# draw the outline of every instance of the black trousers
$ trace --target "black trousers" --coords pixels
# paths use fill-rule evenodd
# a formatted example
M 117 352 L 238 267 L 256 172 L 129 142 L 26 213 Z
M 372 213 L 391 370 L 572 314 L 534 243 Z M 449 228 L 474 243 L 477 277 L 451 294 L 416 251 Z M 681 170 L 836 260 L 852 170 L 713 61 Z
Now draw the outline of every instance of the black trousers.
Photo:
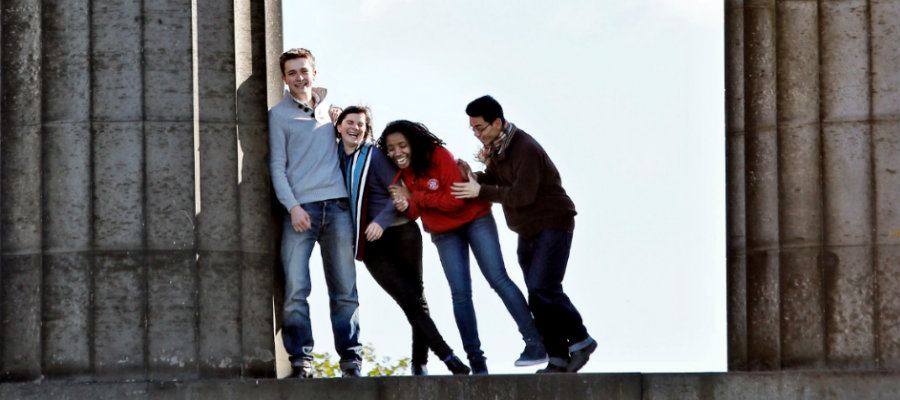
M 412 327 L 412 360 L 414 364 L 425 365 L 427 361 L 429 347 L 442 361 L 454 353 L 444 340 L 430 316 L 424 293 L 422 274 L 422 237 L 418 225 L 413 221 L 404 224 L 387 228 L 378 240 L 366 243 L 363 260 L 368 270 L 375 280 L 400 306 Z

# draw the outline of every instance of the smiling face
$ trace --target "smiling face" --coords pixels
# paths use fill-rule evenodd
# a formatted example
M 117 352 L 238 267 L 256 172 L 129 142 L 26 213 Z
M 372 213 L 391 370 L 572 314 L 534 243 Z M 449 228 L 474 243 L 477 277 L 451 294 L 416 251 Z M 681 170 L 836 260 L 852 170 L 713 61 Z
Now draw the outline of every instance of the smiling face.
M 400 169 L 408 168 L 411 164 L 411 158 L 412 152 L 410 144 L 405 135 L 398 132 L 390 133 L 385 137 L 385 146 L 389 157 Z
M 367 125 L 367 119 L 365 114 L 359 113 L 346 114 L 338 126 L 337 129 L 341 136 L 345 152 L 349 154 L 356 150 L 366 139 Z
M 316 74 L 315 65 L 307 58 L 296 58 L 285 61 L 284 66 L 284 73 L 282 77 L 290 92 L 294 97 L 300 100 L 308 101 Z
M 478 116 L 476 117 L 469 117 L 469 124 L 475 135 L 482 143 L 486 145 L 496 139 L 502 131 L 502 121 L 499 117 L 491 123 L 486 122 L 483 117 Z

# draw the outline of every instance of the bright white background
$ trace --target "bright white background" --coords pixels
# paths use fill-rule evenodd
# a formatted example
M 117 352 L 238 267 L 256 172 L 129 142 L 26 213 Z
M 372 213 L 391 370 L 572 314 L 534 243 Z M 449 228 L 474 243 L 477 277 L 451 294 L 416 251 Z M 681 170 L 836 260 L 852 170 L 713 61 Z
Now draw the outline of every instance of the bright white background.
M 539 140 L 559 168 L 565 186 L 579 213 L 564 287 L 599 346 L 583 372 L 637 372 L 718 371 L 726 370 L 724 99 L 723 13 L 721 0 L 692 0 L 434 1 L 397 0 L 283 1 L 284 46 L 309 48 L 317 58 L 317 86 L 329 88 L 328 101 L 341 106 L 363 104 L 373 108 L 376 137 L 390 120 L 407 119 L 422 122 L 446 142 L 449 150 L 478 169 L 473 156 L 480 146 L 468 128 L 465 104 L 484 94 L 492 94 L 503 106 L 507 118 Z M 524 345 L 513 321 L 472 260 L 473 289 L 481 339 L 491 373 L 533 373 L 538 367 L 512 367 Z M 398 306 L 374 282 L 362 263 L 357 264 L 361 311 L 361 342 L 373 345 L 379 357 L 410 357 L 410 328 Z M 425 287 L 433 318 L 451 347 L 465 359 L 453 316 L 449 290 L 429 234 L 424 234 Z M 317 352 L 334 353 L 321 260 L 316 250 L 312 259 L 313 291 L 310 299 Z M 524 292 L 525 286 L 516 259 L 516 236 L 506 228 L 501 207 L 494 205 L 507 271 Z M 432 354 L 429 365 L 431 374 L 449 373 Z

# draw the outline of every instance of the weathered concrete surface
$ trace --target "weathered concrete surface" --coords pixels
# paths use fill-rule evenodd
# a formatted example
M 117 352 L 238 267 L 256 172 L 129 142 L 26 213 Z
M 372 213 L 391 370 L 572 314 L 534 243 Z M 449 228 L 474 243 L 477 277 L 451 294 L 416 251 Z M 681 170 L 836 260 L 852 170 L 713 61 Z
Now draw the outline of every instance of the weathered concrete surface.
M 790 399 L 827 400 L 831 399 L 884 400 L 900 398 L 900 372 L 805 372 L 782 372 L 679 374 L 580 374 L 520 375 L 409 377 L 386 377 L 351 379 L 281 380 L 265 379 L 131 382 L 115 383 L 68 383 L 59 381 L 26 383 L 9 383 L 0 385 L 0 398 L 21 399 L 55 398 L 62 399 L 220 399 L 315 399 L 366 400 L 473 399 L 507 400 L 554 399 L 582 400 L 591 399 L 648 400 L 769 400 Z
M 637 374 L 557 374 L 552 376 L 544 375 L 475 376 L 459 377 L 448 376 L 420 378 L 414 377 L 389 377 L 350 379 L 282 380 L 265 379 L 253 380 L 208 380 L 180 382 L 66 384 L 61 382 L 0 384 L 0 398 L 21 399 L 55 398 L 60 399 L 182 399 L 276 399 L 405 400 L 436 399 L 459 400 L 482 399 L 501 400 L 588 399 L 641 400 L 641 376 Z
M 900 373 L 892 372 L 789 372 L 767 373 L 731 373 L 723 374 L 659 374 L 643 375 L 643 400 L 722 400 L 791 399 L 826 400 L 830 399 L 883 400 L 900 398 Z

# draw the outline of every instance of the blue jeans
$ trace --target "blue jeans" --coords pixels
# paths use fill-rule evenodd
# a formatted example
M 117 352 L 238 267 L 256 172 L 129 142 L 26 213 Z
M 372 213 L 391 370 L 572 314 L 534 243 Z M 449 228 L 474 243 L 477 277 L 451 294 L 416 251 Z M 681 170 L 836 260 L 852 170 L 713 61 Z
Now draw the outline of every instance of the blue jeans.
M 470 360 L 483 358 L 472 297 L 471 278 L 469 264 L 469 251 L 470 247 L 485 278 L 501 299 L 518 326 L 518 330 L 526 341 L 542 341 L 522 293 L 509 277 L 506 271 L 501 252 L 496 224 L 492 214 L 488 214 L 451 231 L 431 235 L 438 251 L 445 275 L 449 283 L 452 295 L 454 314 L 466 353 Z
M 296 232 L 291 225 L 290 214 L 285 218 L 281 252 L 285 273 L 285 295 L 283 319 L 283 342 L 293 364 L 303 359 L 312 360 L 313 343 L 308 298 L 311 288 L 309 269 L 309 260 L 316 241 L 320 245 L 324 272 L 330 303 L 330 312 L 335 348 L 343 364 L 361 360 L 362 347 L 359 342 L 358 301 L 355 266 L 352 249 L 353 231 L 348 200 L 344 198 L 308 203 L 300 205 L 310 216 L 311 228 L 303 232 Z
M 555 229 L 545 229 L 533 237 L 527 239 L 520 236 L 518 242 L 518 259 L 524 275 L 529 295 L 529 303 L 538 328 L 544 339 L 544 344 L 552 364 L 555 358 L 560 361 L 569 359 L 570 346 L 576 346 L 588 339 L 588 333 L 582 322 L 582 318 L 563 290 L 562 283 L 566 270 L 573 236 L 572 232 Z

